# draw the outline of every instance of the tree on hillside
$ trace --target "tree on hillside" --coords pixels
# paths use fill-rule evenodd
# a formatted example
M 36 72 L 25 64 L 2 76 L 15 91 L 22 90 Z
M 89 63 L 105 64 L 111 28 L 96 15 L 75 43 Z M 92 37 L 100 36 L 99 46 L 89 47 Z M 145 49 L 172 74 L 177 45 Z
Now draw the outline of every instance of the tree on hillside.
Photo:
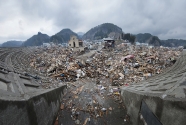
M 126 35 L 125 33 L 123 39 L 126 40 L 130 40 L 130 33 L 126 33 Z
M 121 36 L 122 40 L 124 37 L 124 33 L 122 33 Z

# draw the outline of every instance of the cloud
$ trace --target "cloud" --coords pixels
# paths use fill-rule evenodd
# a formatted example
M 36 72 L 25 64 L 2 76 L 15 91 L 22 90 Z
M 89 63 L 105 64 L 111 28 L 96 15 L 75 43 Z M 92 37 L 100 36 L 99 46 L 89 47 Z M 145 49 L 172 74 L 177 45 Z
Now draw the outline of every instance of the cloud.
M 64 28 L 69 28 L 76 32 L 87 32 L 90 28 L 94 27 L 103 23 L 112 23 L 122 28 L 124 32 L 129 33 L 137 34 L 138 33 L 145 33 L 147 32 L 157 36 L 161 39 L 176 38 L 186 39 L 186 16 L 184 16 L 186 9 L 186 0 L 168 0 L 170 1 L 164 0 L 116 0 L 112 1 L 104 0 L 94 0 L 90 1 L 86 0 L 43 0 L 5 0 L 0 0 L 0 43 L 8 40 L 13 39 L 25 40 L 29 38 L 33 35 L 40 31 L 47 34 L 51 36 Z

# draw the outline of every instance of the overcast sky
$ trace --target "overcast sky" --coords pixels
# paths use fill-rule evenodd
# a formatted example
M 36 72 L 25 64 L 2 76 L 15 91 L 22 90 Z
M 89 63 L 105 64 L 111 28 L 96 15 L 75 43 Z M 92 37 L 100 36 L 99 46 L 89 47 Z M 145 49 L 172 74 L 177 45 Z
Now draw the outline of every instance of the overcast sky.
M 161 39 L 167 39 L 171 38 L 186 39 L 186 0 L 111 0 L 47 0 L 0 0 L 0 43 L 10 40 L 21 40 L 23 41 L 40 32 L 47 34 L 50 36 L 56 33 L 65 28 L 69 28 L 75 32 L 87 32 L 89 29 L 94 27 L 103 23 L 112 23 L 122 28 L 123 32 L 136 34 L 141 33 L 151 33 L 152 35 L 156 35 Z

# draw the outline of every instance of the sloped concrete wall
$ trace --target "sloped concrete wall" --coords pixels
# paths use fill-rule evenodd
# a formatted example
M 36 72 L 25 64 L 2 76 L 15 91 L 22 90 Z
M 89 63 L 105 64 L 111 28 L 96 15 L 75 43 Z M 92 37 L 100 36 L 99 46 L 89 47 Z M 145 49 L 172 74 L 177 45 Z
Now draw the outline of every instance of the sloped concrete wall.
M 142 100 L 147 104 L 150 109 L 158 119 L 163 125 L 185 125 L 186 123 L 186 101 L 184 100 L 175 100 L 167 99 L 165 100 L 155 95 L 153 95 L 138 93 L 126 90 L 127 89 L 123 89 L 121 94 L 122 96 L 123 101 L 127 109 L 127 113 L 129 114 L 131 123 L 133 125 L 143 125 L 143 123 L 140 119 L 140 114 L 139 116 L 141 105 Z
M 42 93 L 36 92 L 38 93 L 30 93 L 28 94 L 32 97 L 26 100 L 25 99 L 21 100 L 22 99 L 14 100 L 10 100 L 6 99 L 6 100 L 1 99 L 0 102 L 0 125 L 51 125 L 53 124 L 58 112 L 63 95 L 65 91 L 66 86 L 61 86 L 61 87 Z
M 23 124 L 26 125 L 30 125 L 29 118 L 28 114 L 26 101 L 10 101 L 0 100 L 0 125 L 20 125 L 18 124 L 23 125 Z

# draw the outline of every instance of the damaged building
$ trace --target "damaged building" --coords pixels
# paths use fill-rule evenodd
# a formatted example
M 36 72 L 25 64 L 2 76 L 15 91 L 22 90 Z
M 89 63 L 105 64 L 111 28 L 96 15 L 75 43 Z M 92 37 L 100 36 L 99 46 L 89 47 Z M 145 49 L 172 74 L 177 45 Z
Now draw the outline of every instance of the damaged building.
M 70 37 L 70 39 L 68 43 L 68 47 L 72 49 L 74 50 L 72 51 L 84 51 L 84 48 L 83 41 L 78 39 L 77 36 L 73 35 Z

